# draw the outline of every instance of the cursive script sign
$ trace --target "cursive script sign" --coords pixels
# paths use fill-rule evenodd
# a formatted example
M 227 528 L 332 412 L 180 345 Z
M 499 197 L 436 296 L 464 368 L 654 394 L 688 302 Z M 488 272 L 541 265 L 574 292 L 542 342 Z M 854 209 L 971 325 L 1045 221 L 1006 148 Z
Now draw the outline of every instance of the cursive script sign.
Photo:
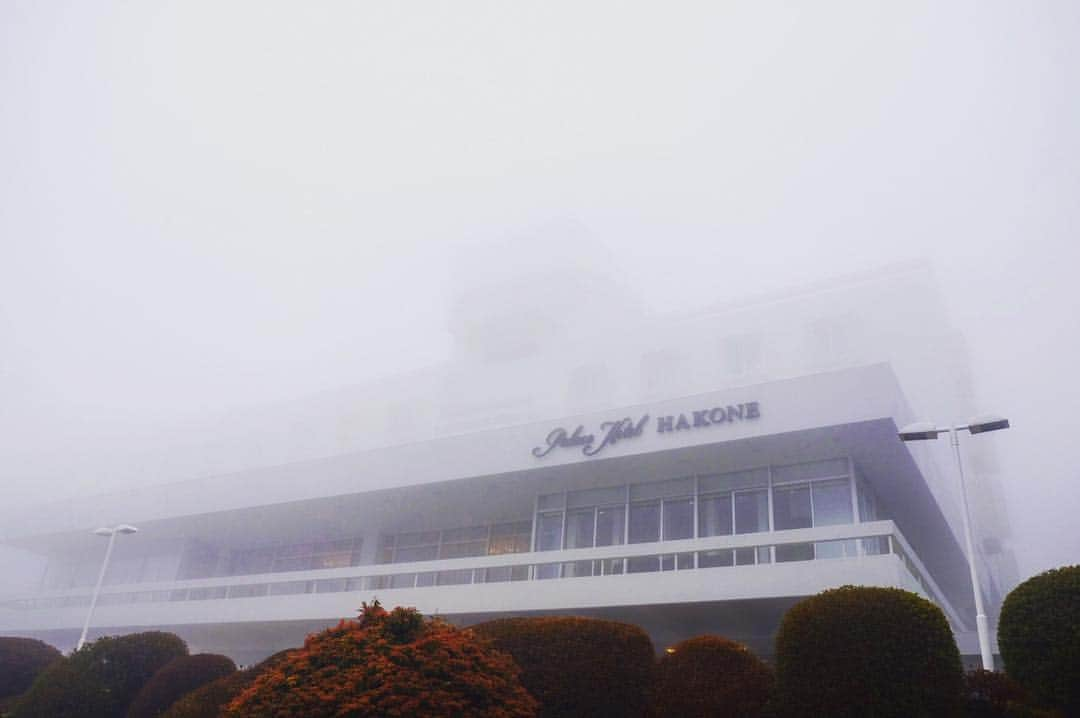
M 573 448 L 580 447 L 583 454 L 590 457 L 621 440 L 638 437 L 642 434 L 650 417 L 646 414 L 636 421 L 628 417 L 614 421 L 601 423 L 599 440 L 594 433 L 586 433 L 584 425 L 578 425 L 572 432 L 562 427 L 553 429 L 547 436 L 543 445 L 532 448 L 532 454 L 538 458 L 543 458 L 558 448 Z M 758 402 L 748 402 L 733 405 L 719 406 L 677 414 L 657 417 L 656 434 L 674 433 L 723 424 L 755 420 L 760 418 L 760 406 Z
M 608 446 L 613 445 L 622 439 L 633 438 L 641 435 L 649 418 L 646 413 L 636 422 L 628 417 L 615 421 L 604 422 L 600 425 L 601 437 L 598 443 L 594 434 L 586 434 L 583 426 L 579 425 L 572 433 L 561 427 L 551 431 L 546 438 L 544 446 L 533 447 L 532 454 L 539 458 L 546 456 L 557 448 L 581 447 L 583 455 L 594 456 Z

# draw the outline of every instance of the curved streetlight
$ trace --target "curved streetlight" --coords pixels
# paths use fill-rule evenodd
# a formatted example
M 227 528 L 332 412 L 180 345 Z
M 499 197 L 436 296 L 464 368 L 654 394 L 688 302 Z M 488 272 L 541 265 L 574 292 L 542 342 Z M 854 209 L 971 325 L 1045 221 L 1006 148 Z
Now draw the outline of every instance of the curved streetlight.
M 908 425 L 899 430 L 899 438 L 904 442 L 937 439 L 939 434 L 948 432 L 954 450 L 958 471 L 963 509 L 963 525 L 971 579 L 973 588 L 976 611 L 976 623 L 983 668 L 990 671 L 994 670 L 993 658 L 990 646 L 989 632 L 977 570 L 972 538 L 969 509 L 958 437 L 958 432 L 966 430 L 973 435 L 1010 427 L 1008 419 L 994 415 L 985 415 L 971 419 L 968 424 L 940 427 L 930 422 L 919 422 Z
M 96 606 L 117 534 L 134 534 L 139 530 L 135 527 L 124 523 L 111 528 L 98 528 L 92 532 L 96 535 L 109 537 L 108 545 L 95 587 L 90 605 L 76 649 L 81 649 L 85 643 L 92 616 Z

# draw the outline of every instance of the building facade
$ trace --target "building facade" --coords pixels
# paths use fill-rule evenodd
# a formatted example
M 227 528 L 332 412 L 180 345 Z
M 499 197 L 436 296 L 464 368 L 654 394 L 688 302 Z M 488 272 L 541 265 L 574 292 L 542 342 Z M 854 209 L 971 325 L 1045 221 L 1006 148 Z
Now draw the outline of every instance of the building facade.
M 464 623 L 505 615 L 572 613 L 632 621 L 648 629 L 658 646 L 710 631 L 745 641 L 766 655 L 782 613 L 800 598 L 843 584 L 895 586 L 921 593 L 944 609 L 966 652 L 973 653 L 974 608 L 961 531 L 956 481 L 944 447 L 902 444 L 896 428 L 916 419 L 954 420 L 977 412 L 960 338 L 946 318 L 927 268 L 915 264 L 679 317 L 627 316 L 600 332 L 587 311 L 572 323 L 534 321 L 541 331 L 512 327 L 515 317 L 473 318 L 466 300 L 456 321 L 459 355 L 432 370 L 279 409 L 280 425 L 260 416 L 269 437 L 301 416 L 311 418 L 274 464 L 103 497 L 58 503 L 45 512 L 5 516 L 1 542 L 38 562 L 38 589 L 0 597 L 0 633 L 34 635 L 61 646 L 72 645 L 84 620 L 105 544 L 89 533 L 97 526 L 133 523 L 140 533 L 118 538 L 90 635 L 156 628 L 175 631 L 199 649 L 225 652 L 245 663 L 301 641 L 304 634 L 355 613 L 362 600 L 413 606 Z M 983 438 L 967 442 L 976 487 L 972 499 L 984 596 L 993 607 L 1016 580 L 991 448 Z M 570 279 L 562 291 L 598 303 L 622 302 L 616 287 Z M 496 284 L 469 301 L 490 304 L 514 289 Z

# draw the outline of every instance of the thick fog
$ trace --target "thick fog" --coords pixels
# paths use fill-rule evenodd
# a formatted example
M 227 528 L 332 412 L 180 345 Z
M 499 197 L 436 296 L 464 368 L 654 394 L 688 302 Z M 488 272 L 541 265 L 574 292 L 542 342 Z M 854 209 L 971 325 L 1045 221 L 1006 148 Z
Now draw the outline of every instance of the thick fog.
M 542 269 L 565 263 L 617 283 L 646 315 L 675 314 L 907 261 L 924 260 L 933 267 L 951 321 L 966 337 L 982 411 L 1009 416 L 1013 428 L 995 435 L 1021 576 L 1080 560 L 1080 421 L 1075 365 L 1080 354 L 1080 5 L 1072 2 L 800 3 L 97 3 L 7 0 L 0 13 L 0 515 L 59 499 L 220 473 L 260 462 L 249 454 L 231 461 L 198 453 L 239 416 L 246 421 L 296 400 L 439 364 L 453 357 L 453 311 L 474 286 L 515 277 L 525 298 L 544 293 Z M 627 307 L 613 306 L 593 316 L 613 323 Z M 517 306 L 478 308 L 512 316 Z

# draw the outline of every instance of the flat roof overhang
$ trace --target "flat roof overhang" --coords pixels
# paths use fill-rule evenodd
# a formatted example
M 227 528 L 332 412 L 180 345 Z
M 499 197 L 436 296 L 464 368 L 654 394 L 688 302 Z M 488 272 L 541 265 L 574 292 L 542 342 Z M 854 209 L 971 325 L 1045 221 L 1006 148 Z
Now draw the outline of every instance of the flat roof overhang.
M 141 541 L 235 536 L 271 527 L 285 540 L 354 526 L 379 526 L 390 514 L 399 517 L 402 531 L 411 521 L 420 529 L 434 517 L 447 517 L 449 507 L 482 506 L 477 523 L 527 518 L 533 509 L 522 512 L 522 497 L 574 488 L 654 480 L 685 475 L 849 456 L 958 611 L 971 613 L 971 587 L 964 555 L 924 475 L 935 471 L 925 454 L 917 464 L 911 452 L 897 437 L 897 425 L 911 418 L 890 366 L 878 364 L 686 397 L 539 424 L 531 424 L 161 486 L 116 495 L 64 502 L 4 517 L 2 543 L 42 553 L 85 549 L 87 533 L 97 526 L 124 522 L 139 525 Z M 677 432 L 659 432 L 650 426 L 647 435 L 611 446 L 601 455 L 586 458 L 579 450 L 560 449 L 539 460 L 531 452 L 555 426 L 597 428 L 605 421 L 627 417 L 676 415 L 714 406 L 726 406 L 756 401 L 762 414 L 756 420 Z

